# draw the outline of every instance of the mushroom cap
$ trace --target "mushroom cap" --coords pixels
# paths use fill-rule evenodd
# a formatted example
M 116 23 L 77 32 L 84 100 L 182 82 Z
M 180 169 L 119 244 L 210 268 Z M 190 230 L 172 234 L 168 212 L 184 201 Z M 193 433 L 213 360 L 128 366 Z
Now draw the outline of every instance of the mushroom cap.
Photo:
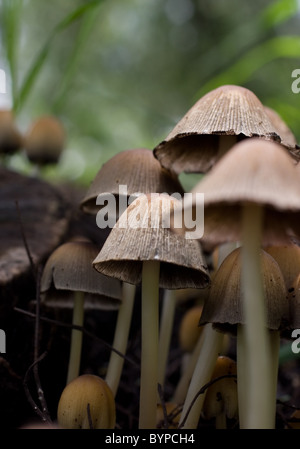
M 23 138 L 16 125 L 14 120 L 14 116 L 11 110 L 7 109 L 3 109 L 5 110 L 0 110 L 0 154 L 13 154 L 21 148 L 23 144 Z
M 241 270 L 241 248 L 235 248 L 224 260 L 217 271 L 212 281 L 209 297 L 204 304 L 199 324 L 213 323 L 213 327 L 223 332 L 228 332 L 236 336 L 236 328 L 237 324 L 245 324 L 244 315 L 242 309 Z M 267 327 L 271 330 L 281 330 L 286 328 L 289 320 L 289 305 L 285 283 L 282 273 L 276 261 L 265 251 L 261 250 L 261 268 L 263 287 L 265 297 L 267 316 Z
M 85 374 L 76 378 L 67 385 L 64 389 L 59 400 L 57 412 L 58 427 L 66 429 L 90 429 L 88 409 L 89 404 L 90 416 L 93 429 L 112 429 L 115 427 L 116 419 L 115 400 L 112 391 L 106 382 L 101 378 L 95 375 L 89 374 Z
M 173 170 L 177 173 L 184 172 L 206 172 L 214 165 L 218 158 L 220 136 L 227 138 L 232 142 L 232 136 L 236 136 L 238 140 L 251 137 L 259 137 L 280 142 L 280 137 L 277 133 L 274 126 L 257 96 L 250 90 L 240 86 L 232 85 L 223 85 L 209 92 L 198 100 L 183 117 L 165 139 L 154 148 L 154 155 L 165 168 Z
M 41 116 L 31 126 L 25 138 L 25 151 L 28 158 L 31 162 L 39 164 L 44 164 L 57 163 L 64 148 L 65 136 L 65 132 L 61 122 L 55 116 Z
M 236 362 L 227 356 L 219 356 L 216 362 L 216 366 L 213 372 L 211 380 L 217 380 L 208 387 L 203 405 L 203 414 L 206 419 L 211 419 L 219 415 L 224 412 L 229 419 L 237 418 L 238 412 L 237 378 L 229 376 L 236 376 L 237 374 L 237 369 Z M 228 376 L 220 379 L 218 378 L 223 376 Z
M 264 206 L 263 245 L 289 244 L 291 238 L 300 234 L 300 185 L 298 172 L 292 158 L 284 147 L 276 143 L 256 138 L 252 138 L 240 142 L 233 146 L 203 178 L 193 189 L 193 197 L 188 198 L 184 203 L 183 213 L 196 205 L 195 194 L 200 193 L 204 194 L 204 212 L 205 224 L 202 242 L 208 245 L 215 246 L 227 242 L 241 240 L 241 226 L 242 208 L 245 203 L 255 203 Z
M 142 195 L 135 200 L 131 204 L 121 216 L 116 224 L 112 229 L 100 252 L 93 262 L 94 268 L 105 275 L 111 276 L 132 284 L 137 284 L 141 283 L 143 261 L 157 261 L 161 263 L 160 270 L 160 287 L 169 289 L 204 288 L 209 284 L 209 273 L 198 241 L 185 238 L 172 232 L 169 224 L 165 221 L 165 217 L 170 216 L 174 209 L 181 206 L 181 202 L 170 195 L 157 193 L 148 195 Z
M 112 194 L 116 197 L 118 203 L 120 194 L 123 195 L 120 186 L 126 186 L 126 192 L 124 192 L 126 198 L 131 195 L 136 197 L 138 193 L 167 193 L 171 194 L 177 192 L 183 195 L 183 189 L 175 174 L 161 167 L 151 150 L 144 148 L 137 148 L 120 152 L 107 161 L 101 168 L 92 182 L 85 196 L 80 203 L 80 207 L 84 212 L 94 214 L 101 208 L 96 205 L 96 200 L 99 196 L 105 198 L 107 193 Z
M 75 292 L 80 291 L 85 293 L 85 308 L 114 309 L 119 307 L 122 298 L 121 283 L 115 279 L 112 279 L 100 274 L 93 268 L 92 263 L 99 251 L 98 247 L 92 243 L 87 241 L 71 241 L 65 243 L 60 246 L 51 254 L 46 263 L 43 272 L 41 280 L 41 291 L 45 304 L 50 307 L 73 307 L 74 296 L 69 292 Z

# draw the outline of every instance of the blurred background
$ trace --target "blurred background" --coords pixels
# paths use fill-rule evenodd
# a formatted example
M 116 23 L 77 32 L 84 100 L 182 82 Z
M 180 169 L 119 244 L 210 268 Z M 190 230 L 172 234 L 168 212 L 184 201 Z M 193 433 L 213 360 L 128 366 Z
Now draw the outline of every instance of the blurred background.
M 73 182 L 84 188 L 88 186 L 103 163 L 117 153 L 126 149 L 141 147 L 152 149 L 163 140 L 189 108 L 205 93 L 221 84 L 239 84 L 252 90 L 264 104 L 274 108 L 282 117 L 300 142 L 300 94 L 292 91 L 292 72 L 300 67 L 300 0 L 254 0 L 250 2 L 237 0 L 166 0 L 152 1 L 130 0 L 51 0 L 1 0 L 1 14 L 0 68 L 6 74 L 6 91 L 0 94 L 0 107 L 13 108 L 18 127 L 24 134 L 35 119 L 42 115 L 55 114 L 65 126 L 67 138 L 59 164 L 42 169 L 42 176 L 51 182 Z M 21 150 L 6 161 L 7 165 L 23 173 L 31 173 L 32 167 Z M 190 187 L 194 177 L 181 175 L 186 188 Z

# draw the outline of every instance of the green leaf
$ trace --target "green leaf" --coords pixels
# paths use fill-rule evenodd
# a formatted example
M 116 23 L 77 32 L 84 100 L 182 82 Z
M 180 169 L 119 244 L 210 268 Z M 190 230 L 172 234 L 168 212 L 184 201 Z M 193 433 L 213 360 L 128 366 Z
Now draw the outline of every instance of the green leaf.
M 46 42 L 38 54 L 31 66 L 20 89 L 18 97 L 15 99 L 14 108 L 15 112 L 19 112 L 23 106 L 35 83 L 37 78 L 41 71 L 46 60 L 54 40 L 58 34 L 67 28 L 72 24 L 83 17 L 86 13 L 88 11 L 92 8 L 99 6 L 102 0 L 92 0 L 82 6 L 78 7 L 57 24 L 48 38 Z
M 278 0 L 266 8 L 263 12 L 261 16 L 261 20 L 264 27 L 271 28 L 269 27 L 274 27 L 287 20 L 294 15 L 299 11 L 300 7 L 298 0 Z

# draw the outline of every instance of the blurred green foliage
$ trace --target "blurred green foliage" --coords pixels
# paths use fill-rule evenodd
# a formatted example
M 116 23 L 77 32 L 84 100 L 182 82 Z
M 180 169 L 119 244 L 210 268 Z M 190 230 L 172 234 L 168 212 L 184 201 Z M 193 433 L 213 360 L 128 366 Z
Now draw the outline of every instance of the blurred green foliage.
M 11 105 L 15 110 L 19 127 L 24 133 L 35 118 L 43 114 L 53 113 L 60 117 L 66 129 L 68 138 L 59 166 L 46 169 L 43 174 L 47 179 L 77 182 L 87 186 L 103 163 L 115 154 L 129 148 L 146 147 L 151 149 L 162 140 L 200 96 L 221 84 L 240 84 L 252 90 L 263 103 L 277 110 L 300 141 L 300 95 L 292 92 L 292 71 L 300 66 L 300 37 L 299 33 L 300 5 L 299 0 L 254 0 L 250 2 L 235 0 L 162 0 L 158 1 L 126 0 L 51 0 L 1 0 L 1 25 L 0 67 L 8 73 Z M 12 157 L 10 164 L 19 170 L 31 171 L 25 158 L 20 154 Z M 183 181 L 189 189 L 192 177 L 183 177 Z

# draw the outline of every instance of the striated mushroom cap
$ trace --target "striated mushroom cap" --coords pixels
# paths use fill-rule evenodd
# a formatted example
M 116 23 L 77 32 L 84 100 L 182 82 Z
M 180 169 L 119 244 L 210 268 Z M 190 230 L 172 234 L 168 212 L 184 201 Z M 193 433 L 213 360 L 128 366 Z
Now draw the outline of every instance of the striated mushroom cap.
M 241 273 L 241 248 L 237 248 L 228 255 L 218 269 L 212 281 L 209 297 L 204 304 L 200 320 L 200 326 L 211 322 L 215 328 L 221 331 L 236 334 L 236 328 L 237 324 L 245 324 L 244 316 L 242 308 Z M 289 320 L 289 306 L 286 288 L 282 273 L 277 263 L 269 254 L 262 250 L 261 253 L 261 268 L 263 288 L 265 297 L 267 316 L 267 327 L 271 330 L 281 330 L 286 328 Z
M 115 279 L 111 279 L 96 272 L 93 267 L 92 263 L 99 250 L 97 246 L 90 242 L 86 241 L 71 241 L 61 245 L 51 254 L 46 263 L 43 272 L 41 280 L 41 291 L 44 303 L 49 307 L 73 307 L 73 296 L 71 292 L 81 291 L 86 293 L 85 298 L 85 308 L 96 309 L 114 309 L 119 307 L 122 296 L 121 287 L 121 283 Z
M 209 284 L 209 273 L 198 241 L 185 239 L 183 236 L 173 233 L 165 218 L 171 215 L 176 207 L 181 207 L 180 201 L 166 194 L 152 194 L 150 195 L 142 195 L 133 202 L 121 216 L 111 231 L 100 252 L 93 262 L 95 269 L 102 273 L 132 284 L 137 284 L 141 283 L 143 261 L 155 260 L 161 262 L 160 277 L 160 287 L 169 289 L 204 288 Z
M 164 140 L 154 148 L 154 154 L 164 168 L 171 169 L 177 173 L 186 172 L 197 172 L 204 173 L 208 171 L 224 153 L 239 140 L 252 137 L 258 137 L 268 140 L 281 142 L 281 139 L 258 97 L 250 90 L 240 86 L 230 85 L 223 85 L 209 92 L 198 100 L 182 118 Z
M 40 165 L 57 163 L 63 150 L 65 141 L 65 131 L 60 121 L 55 116 L 41 116 L 33 123 L 28 132 L 25 139 L 25 152 L 29 160 L 34 163 L 40 164 Z
M 205 220 L 204 233 L 202 241 L 209 246 L 216 246 L 225 242 L 241 240 L 241 223 L 242 207 L 245 202 L 255 203 L 264 207 L 263 239 L 263 245 L 290 244 L 291 238 L 300 235 L 300 189 L 299 174 L 293 160 L 285 148 L 277 143 L 255 138 L 251 138 L 238 143 L 231 148 L 213 168 L 193 189 L 193 193 L 204 193 L 204 212 Z M 184 211 L 191 213 L 190 208 L 195 209 L 195 198 L 189 198 L 184 204 Z
M 136 197 L 138 193 L 166 193 L 170 194 L 175 193 L 183 194 L 183 189 L 175 174 L 163 168 L 155 158 L 151 150 L 144 148 L 138 148 L 120 152 L 114 156 L 104 164 L 97 174 L 90 186 L 80 205 L 81 209 L 86 213 L 95 214 L 101 208 L 96 203 L 97 197 L 105 199 L 107 194 L 113 194 L 116 198 L 118 207 L 121 199 L 120 196 L 125 196 L 125 203 L 130 195 Z M 126 190 L 120 188 L 120 186 L 126 186 Z

